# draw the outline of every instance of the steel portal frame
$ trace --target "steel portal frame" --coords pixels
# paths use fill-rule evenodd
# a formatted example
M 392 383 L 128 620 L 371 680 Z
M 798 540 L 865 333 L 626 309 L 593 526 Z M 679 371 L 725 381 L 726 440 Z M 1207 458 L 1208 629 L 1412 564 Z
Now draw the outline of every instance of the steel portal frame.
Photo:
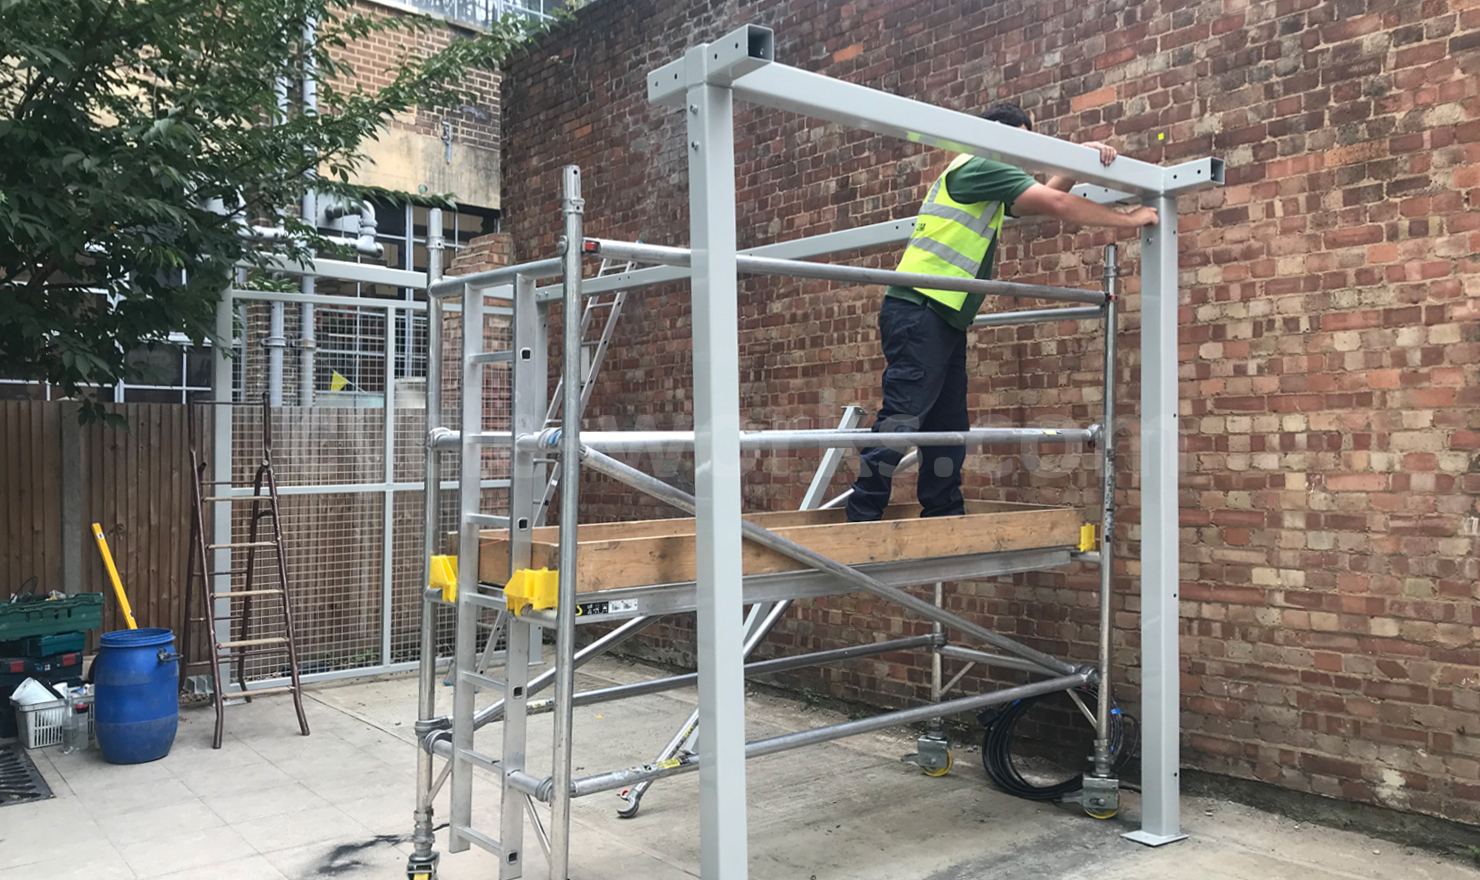
M 503 607 L 502 591 L 477 583 L 479 527 L 492 521 L 465 485 L 459 545 L 458 637 L 453 717 L 432 719 L 424 710 L 417 726 L 426 754 L 449 757 L 452 790 L 450 849 L 476 845 L 500 855 L 500 878 L 520 877 L 526 814 L 549 858 L 551 880 L 568 876 L 570 798 L 696 769 L 700 772 L 701 872 L 709 880 L 736 880 L 747 875 L 744 759 L 882 727 L 1099 682 L 1103 699 L 1097 708 L 1096 776 L 1106 771 L 1110 586 L 1114 517 L 1115 258 L 1107 251 L 1106 293 L 1043 288 L 1038 295 L 1093 304 L 984 316 L 979 326 L 1099 317 L 1106 332 L 1106 423 L 1082 430 L 1100 442 L 1104 482 L 1100 550 L 1077 557 L 1102 566 L 1099 663 L 1084 668 L 1052 659 L 897 590 L 897 584 L 919 584 L 1059 566 L 1076 558 L 1069 548 L 857 567 L 838 564 L 741 520 L 737 294 L 737 272 L 844 278 L 834 267 L 791 260 L 903 240 L 912 224 L 901 221 L 736 252 L 732 100 L 736 99 L 1089 181 L 1078 193 L 1101 202 L 1138 201 L 1158 207 L 1162 224 L 1142 233 L 1142 474 L 1143 826 L 1126 837 L 1153 846 L 1181 839 L 1178 806 L 1176 196 L 1222 183 L 1222 162 L 1209 158 L 1165 168 L 1123 157 L 1104 167 L 1090 149 L 777 64 L 770 30 L 747 25 L 648 75 L 650 100 L 685 107 L 690 175 L 690 249 L 664 249 L 583 239 L 578 170 L 565 169 L 563 253 L 556 258 L 430 284 L 432 298 L 462 295 L 464 324 L 463 430 L 429 434 L 428 454 L 457 442 L 470 462 L 483 444 L 508 444 L 515 462 L 509 519 L 512 570 L 528 565 L 535 484 L 544 477 L 541 456 L 559 450 L 562 495 L 560 600 L 553 611 L 527 613 L 510 624 L 504 700 L 477 711 L 472 689 L 491 680 L 472 670 L 472 619 L 481 608 Z M 1052 675 L 1045 681 L 747 744 L 743 741 L 745 655 L 767 628 L 755 612 L 742 624 L 743 607 L 861 588 L 1017 656 L 1003 657 L 947 644 L 944 634 L 931 637 L 936 654 Z M 578 423 L 542 435 L 531 430 L 545 410 L 545 306 L 558 297 L 555 288 L 536 289 L 538 278 L 558 277 L 566 315 L 577 314 L 581 296 L 685 277 L 693 290 L 695 429 L 691 436 L 582 440 Z M 686 724 L 657 763 L 574 780 L 569 772 L 572 706 L 678 686 L 675 678 L 576 695 L 572 678 L 575 667 L 637 632 L 657 614 L 696 611 L 699 625 L 699 752 L 676 754 L 693 730 Z M 577 482 L 572 476 L 580 462 L 696 514 L 697 581 L 603 593 L 609 611 L 581 619 L 628 621 L 581 652 L 574 649 Z M 696 490 L 693 497 L 616 462 L 591 447 L 608 442 L 624 450 L 674 442 L 695 449 Z M 514 423 L 508 432 L 484 432 L 479 423 L 479 369 L 498 358 L 514 364 Z M 486 291 L 512 282 L 515 347 L 505 355 L 486 354 L 473 331 Z M 494 771 L 502 781 L 503 807 L 499 840 L 470 827 L 473 768 Z M 528 715 L 545 709 L 556 713 L 554 772 L 544 779 L 528 773 L 523 759 Z M 746 578 L 740 566 L 741 533 L 802 561 L 814 571 Z M 663 264 L 585 283 L 579 259 L 604 251 L 610 255 Z M 533 631 L 542 626 L 558 632 L 555 667 L 530 681 L 525 674 Z M 473 731 L 498 718 L 504 719 L 502 755 L 496 759 L 473 749 Z M 843 432 L 790 432 L 817 435 L 754 441 L 822 448 L 857 445 Z M 430 827 L 431 799 L 439 786 L 419 772 L 418 824 Z M 567 339 L 564 369 L 567 397 L 579 384 L 579 366 Z M 909 281 L 899 274 L 869 269 L 868 282 Z M 533 806 L 536 799 L 552 804 L 548 834 Z M 554 680 L 555 699 L 531 704 L 529 697 Z M 922 435 L 914 440 L 952 442 L 978 438 Z M 834 656 L 810 655 L 787 663 L 832 662 Z M 1018 442 L 1056 442 L 1043 431 Z

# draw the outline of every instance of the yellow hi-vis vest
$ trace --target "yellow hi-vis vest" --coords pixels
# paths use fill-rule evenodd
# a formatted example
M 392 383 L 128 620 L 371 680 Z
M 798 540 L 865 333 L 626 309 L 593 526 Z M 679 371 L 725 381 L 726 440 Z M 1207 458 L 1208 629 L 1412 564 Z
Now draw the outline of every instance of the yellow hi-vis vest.
M 1006 214 L 1002 202 L 961 203 L 951 199 L 945 184 L 947 175 L 975 157 L 963 153 L 955 159 L 935 182 L 921 207 L 911 239 L 897 267 L 897 271 L 971 279 L 976 279 L 994 237 L 999 234 Z M 921 294 L 958 310 L 963 307 L 967 294 L 960 291 L 917 288 Z

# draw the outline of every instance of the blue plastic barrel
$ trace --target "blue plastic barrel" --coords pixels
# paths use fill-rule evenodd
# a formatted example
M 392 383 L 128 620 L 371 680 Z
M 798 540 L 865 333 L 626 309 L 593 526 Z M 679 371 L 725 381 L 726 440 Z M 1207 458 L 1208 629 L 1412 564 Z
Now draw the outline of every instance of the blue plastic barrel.
M 142 763 L 159 759 L 168 754 L 175 738 L 179 717 L 177 656 L 174 650 L 174 636 L 170 629 L 142 628 L 107 633 L 102 636 L 100 650 L 93 664 L 93 678 L 95 686 L 95 733 L 99 748 L 107 762 L 119 764 Z

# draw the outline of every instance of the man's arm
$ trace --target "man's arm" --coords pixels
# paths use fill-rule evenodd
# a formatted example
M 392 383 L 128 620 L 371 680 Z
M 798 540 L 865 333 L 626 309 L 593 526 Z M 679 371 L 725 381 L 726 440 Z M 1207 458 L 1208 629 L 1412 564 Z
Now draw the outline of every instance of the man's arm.
M 1037 215 L 1049 216 L 1081 225 L 1123 228 L 1136 228 L 1156 225 L 1158 221 L 1157 210 L 1148 206 L 1143 206 L 1128 212 L 1123 212 L 1106 207 L 1084 198 L 1040 184 L 1035 184 L 1023 192 L 1012 205 L 1012 211 L 1015 216 Z
M 1114 147 L 1098 142 L 1086 142 L 1081 146 L 1098 149 L 1101 163 L 1106 166 L 1110 165 L 1118 155 L 1118 151 Z M 1077 181 L 1070 177 L 1062 175 L 1054 175 L 1046 185 L 1050 188 L 1063 192 L 1069 192 L 1073 188 Z

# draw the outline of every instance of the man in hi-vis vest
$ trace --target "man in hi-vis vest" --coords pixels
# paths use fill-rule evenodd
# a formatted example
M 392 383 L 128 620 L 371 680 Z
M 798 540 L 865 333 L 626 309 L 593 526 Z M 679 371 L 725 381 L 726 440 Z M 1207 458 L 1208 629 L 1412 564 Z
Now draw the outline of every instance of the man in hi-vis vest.
M 1069 194 L 1074 180 L 1056 175 L 1044 186 L 1015 166 L 961 154 L 929 189 L 898 271 L 961 278 L 991 279 L 998 239 L 1005 216 L 1047 215 L 1082 225 L 1128 228 L 1156 225 L 1156 209 L 1143 206 L 1124 213 Z M 876 433 L 956 431 L 968 429 L 966 358 L 967 335 L 985 295 L 943 290 L 888 287 L 878 320 L 887 365 L 882 377 L 883 403 L 872 428 Z M 924 517 L 959 515 L 965 512 L 960 486 L 965 447 L 921 447 L 917 494 Z M 892 474 L 903 454 L 887 446 L 863 450 L 860 472 L 847 505 L 847 519 L 853 522 L 879 520 L 890 498 Z M 1017 105 L 1005 103 L 990 108 L 982 118 L 1031 131 L 1030 117 Z M 1102 163 L 1109 165 L 1118 155 L 1112 147 L 1096 143 L 1084 144 L 1099 150 Z

